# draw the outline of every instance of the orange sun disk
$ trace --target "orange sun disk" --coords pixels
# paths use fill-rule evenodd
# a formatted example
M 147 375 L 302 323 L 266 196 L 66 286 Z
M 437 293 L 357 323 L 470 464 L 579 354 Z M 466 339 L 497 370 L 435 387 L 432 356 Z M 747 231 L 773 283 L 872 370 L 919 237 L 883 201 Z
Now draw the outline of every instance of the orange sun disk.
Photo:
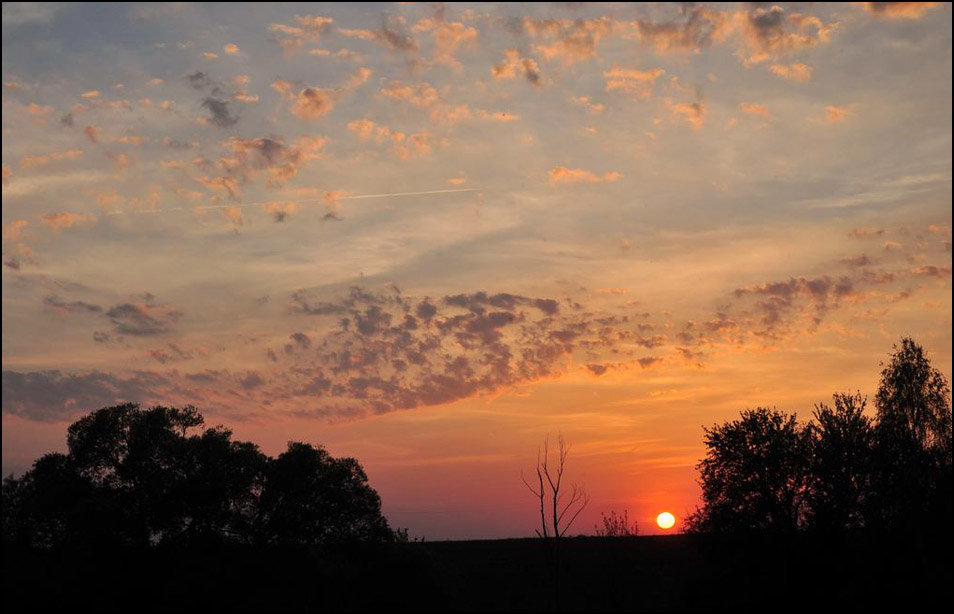
M 656 525 L 662 529 L 669 529 L 673 527 L 675 523 L 675 518 L 673 514 L 669 512 L 661 512 L 656 518 Z

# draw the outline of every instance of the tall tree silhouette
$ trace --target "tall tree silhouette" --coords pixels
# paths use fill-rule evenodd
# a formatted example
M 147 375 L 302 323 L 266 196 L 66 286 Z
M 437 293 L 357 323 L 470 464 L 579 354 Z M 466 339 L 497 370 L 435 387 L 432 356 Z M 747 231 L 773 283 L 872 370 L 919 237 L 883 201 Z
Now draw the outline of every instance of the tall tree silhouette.
M 872 516 L 884 525 L 897 527 L 921 521 L 926 513 L 949 520 L 951 508 L 952 426 L 950 388 L 944 375 L 930 364 L 921 346 L 909 338 L 903 338 L 883 370 L 876 399 L 877 411 L 874 458 L 875 471 Z
M 871 482 L 871 457 L 874 433 L 871 419 L 864 414 L 867 402 L 866 398 L 859 394 L 833 394 L 833 405 L 817 404 L 814 414 L 814 421 L 807 426 L 811 442 L 811 455 L 808 489 L 809 525 L 829 531 L 858 528 L 866 525 L 865 510 Z

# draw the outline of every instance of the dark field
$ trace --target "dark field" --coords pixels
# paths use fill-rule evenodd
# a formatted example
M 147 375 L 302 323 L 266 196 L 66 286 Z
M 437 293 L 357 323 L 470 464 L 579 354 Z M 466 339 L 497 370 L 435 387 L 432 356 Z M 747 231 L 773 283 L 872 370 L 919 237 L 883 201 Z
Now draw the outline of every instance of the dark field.
M 952 570 L 948 539 L 917 541 L 856 535 L 836 541 L 804 536 L 782 540 L 711 540 L 680 535 L 660 537 L 564 539 L 560 547 L 560 572 L 557 586 L 544 542 L 535 539 L 418 543 L 317 550 L 256 550 L 232 547 L 185 551 L 157 548 L 145 552 L 128 550 L 109 554 L 26 552 L 3 548 L 3 600 L 6 611 L 49 609 L 77 611 L 308 611 L 337 610 L 576 611 L 787 610 L 824 607 L 849 609 L 934 607 L 950 601 Z

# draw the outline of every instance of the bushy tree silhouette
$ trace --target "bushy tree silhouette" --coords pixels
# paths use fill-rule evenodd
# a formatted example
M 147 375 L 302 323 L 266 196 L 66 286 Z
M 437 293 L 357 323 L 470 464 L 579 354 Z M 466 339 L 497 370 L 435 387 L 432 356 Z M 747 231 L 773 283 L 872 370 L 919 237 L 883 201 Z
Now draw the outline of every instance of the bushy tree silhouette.
M 745 531 L 794 532 L 800 525 L 804 516 L 810 442 L 805 431 L 798 426 L 795 417 L 766 407 L 742 412 L 740 419 L 705 429 L 707 455 L 697 466 L 701 476 L 703 506 L 687 518 L 688 531 L 693 532 Z
M 243 543 L 247 544 L 318 545 L 351 541 L 391 541 L 394 535 L 381 513 L 380 500 L 359 463 L 353 458 L 333 458 L 323 448 L 293 441 L 286 452 L 273 459 L 263 454 L 255 444 L 232 440 L 232 432 L 220 427 L 201 429 L 205 420 L 194 407 L 141 409 L 137 404 L 126 404 L 97 410 L 68 427 L 68 454 L 49 453 L 36 461 L 32 469 L 19 478 L 7 477 L 3 483 L 3 540 L 8 543 L 41 548 L 129 546 L 142 547 L 158 544 Z

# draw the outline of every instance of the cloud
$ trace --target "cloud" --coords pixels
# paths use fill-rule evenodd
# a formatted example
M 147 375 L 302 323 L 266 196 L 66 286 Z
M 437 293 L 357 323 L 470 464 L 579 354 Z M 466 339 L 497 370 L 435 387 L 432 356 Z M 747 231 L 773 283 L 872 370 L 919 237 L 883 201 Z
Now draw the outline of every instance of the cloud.
M 479 38 L 478 32 L 475 27 L 468 26 L 461 22 L 450 22 L 445 20 L 442 12 L 435 17 L 422 19 L 412 28 L 416 32 L 423 32 L 430 33 L 433 41 L 434 49 L 433 63 L 442 64 L 457 69 L 461 69 L 461 63 L 453 56 L 460 45 L 474 44 Z
M 209 123 L 221 128 L 227 128 L 233 126 L 239 121 L 239 117 L 230 110 L 228 100 L 209 96 L 202 101 L 201 106 L 209 111 L 210 115 L 207 119 Z
M 772 115 L 765 106 L 757 103 L 753 103 L 741 102 L 739 108 L 744 114 L 762 117 L 766 119 L 771 119 Z
M 317 43 L 323 35 L 332 28 L 333 18 L 313 15 L 295 15 L 296 26 L 274 23 L 269 25 L 269 31 L 283 35 L 279 42 L 286 53 L 290 53 L 302 47 L 309 41 Z
M 425 156 L 431 154 L 435 141 L 433 135 L 426 130 L 410 135 L 404 133 L 376 123 L 371 120 L 353 120 L 347 124 L 347 128 L 354 133 L 363 141 L 372 141 L 378 144 L 388 144 L 392 152 L 398 159 L 405 160 L 415 156 Z
M 76 224 L 82 222 L 92 222 L 98 219 L 94 216 L 68 212 L 58 212 L 56 213 L 46 213 L 41 216 L 41 221 L 53 230 L 60 230 L 70 228 Z
M 752 285 L 735 290 L 735 297 L 740 300 L 754 298 L 753 311 L 760 316 L 761 329 L 756 331 L 757 335 L 772 336 L 786 325 L 786 317 L 796 310 L 804 302 L 813 312 L 811 326 L 817 326 L 827 311 L 844 299 L 855 293 L 854 282 L 847 276 L 833 278 L 826 275 L 818 278 L 793 278 L 783 281 Z
M 633 69 L 613 68 L 603 73 L 605 84 L 604 90 L 608 92 L 618 90 L 622 91 L 640 99 L 648 98 L 652 95 L 655 82 L 659 77 L 665 74 L 665 70 L 658 68 L 643 71 Z
M 616 24 L 612 19 L 605 17 L 593 19 L 568 20 L 564 19 L 535 19 L 527 17 L 523 20 L 523 29 L 533 39 L 548 41 L 534 45 L 534 51 L 548 61 L 559 59 L 566 65 L 571 65 L 579 61 L 588 60 L 595 57 L 597 45 L 603 37 L 612 33 Z
M 571 183 L 590 183 L 615 182 L 623 176 L 618 172 L 612 171 L 600 175 L 584 169 L 578 168 L 570 168 L 559 166 L 549 170 L 549 180 L 552 185 Z
M 430 83 L 424 82 L 413 84 L 406 84 L 400 81 L 391 81 L 379 91 L 384 96 L 396 100 L 404 101 L 418 107 L 425 108 L 435 104 L 439 101 L 436 90 Z
M 788 12 L 778 5 L 766 6 L 753 5 L 749 10 L 736 13 L 735 20 L 746 50 L 739 52 L 747 65 L 754 64 L 816 46 L 828 41 L 838 26 L 837 22 L 826 23 L 816 16 L 795 12 Z
M 29 225 L 29 221 L 25 220 L 14 220 L 2 226 L 2 240 L 5 242 L 19 242 L 22 236 L 25 228 Z
M 164 376 L 146 371 L 137 371 L 125 377 L 96 371 L 70 373 L 54 370 L 23 372 L 4 370 L 2 374 L 2 409 L 4 413 L 40 421 L 56 421 L 67 420 L 78 413 L 126 402 L 162 401 L 162 388 L 169 383 Z
M 769 66 L 770 71 L 780 77 L 797 82 L 806 82 L 810 80 L 813 72 L 812 67 L 802 63 L 793 63 L 791 64 L 773 64 Z
M 354 89 L 368 80 L 373 72 L 370 68 L 360 68 L 349 80 L 345 85 L 332 89 L 325 89 L 314 87 L 303 87 L 296 93 L 294 83 L 282 80 L 278 80 L 272 83 L 272 88 L 281 94 L 283 98 L 291 102 L 291 112 L 302 120 L 313 120 L 324 116 L 331 112 L 337 103 Z
M 292 202 L 274 202 L 265 204 L 264 208 L 267 213 L 273 217 L 274 221 L 280 223 L 286 221 L 291 215 L 297 211 L 298 205 Z
M 285 381 L 280 386 L 290 403 L 303 397 L 321 405 L 325 414 L 377 413 L 446 403 L 552 377 L 569 370 L 574 351 L 594 352 L 623 341 L 640 342 L 634 335 L 623 328 L 628 318 L 585 312 L 565 301 L 507 293 L 473 292 L 434 298 L 405 296 L 396 288 L 378 292 L 354 286 L 342 299 L 326 300 L 313 291 L 297 291 L 288 306 L 293 314 L 307 315 L 332 326 L 317 325 L 315 334 L 293 336 L 281 356 Z
M 194 356 L 193 352 L 186 350 L 175 344 L 170 343 L 164 348 L 157 348 L 148 350 L 149 357 L 162 364 L 191 360 Z M 106 336 L 103 340 L 108 339 L 108 334 L 104 333 L 94 333 L 94 339 L 97 334 Z
M 825 106 L 826 118 L 829 123 L 834 123 L 845 120 L 850 114 L 849 110 L 847 108 L 834 105 Z
M 218 160 L 218 167 L 224 174 L 218 177 L 200 177 L 198 180 L 209 189 L 224 192 L 231 200 L 241 197 L 242 186 L 255 180 L 260 174 L 265 174 L 267 187 L 279 187 L 296 176 L 300 167 L 307 161 L 321 156 L 327 141 L 326 137 L 300 137 L 293 144 L 287 144 L 278 138 L 265 137 L 246 139 L 232 137 L 225 143 L 226 153 Z M 207 160 L 202 165 L 208 166 Z
M 606 109 L 605 105 L 596 102 L 587 96 L 579 96 L 577 97 L 572 97 L 571 102 L 575 105 L 580 106 L 586 109 L 589 114 L 596 115 L 603 113 Z
M 144 303 L 124 303 L 113 306 L 104 314 L 114 326 L 115 332 L 126 335 L 137 336 L 152 336 L 164 334 L 170 332 L 173 326 L 182 316 L 182 312 L 168 305 L 161 305 L 148 302 Z
M 879 17 L 895 18 L 916 19 L 921 17 L 924 13 L 933 8 L 937 7 L 941 3 L 935 2 L 864 2 L 863 4 L 866 11 Z
M 504 59 L 500 63 L 496 64 L 491 67 L 491 74 L 495 80 L 505 80 L 514 79 L 518 76 L 522 76 L 525 80 L 533 85 L 538 87 L 542 85 L 540 69 L 538 64 L 534 59 L 526 57 L 522 57 L 518 50 L 512 48 L 506 50 Z
M 49 164 L 55 162 L 73 160 L 83 155 L 83 150 L 73 149 L 55 151 L 44 154 L 27 155 L 22 158 L 20 164 L 21 171 Z
M 701 5 L 693 6 L 683 2 L 679 7 L 680 14 L 676 19 L 665 21 L 637 20 L 636 25 L 637 38 L 645 44 L 652 45 L 658 54 L 675 51 L 698 53 L 715 41 L 721 41 L 727 34 L 728 17 L 723 13 Z
M 361 29 L 339 29 L 338 33 L 344 36 L 379 43 L 392 50 L 407 53 L 417 52 L 420 48 L 416 41 L 406 33 L 401 31 L 400 23 L 394 19 L 377 30 Z
M 104 310 L 101 306 L 78 300 L 72 301 L 64 301 L 59 296 L 51 295 L 44 298 L 43 304 L 61 313 L 100 313 Z
M 681 121 L 686 123 L 691 126 L 694 130 L 698 130 L 705 126 L 705 117 L 707 110 L 704 102 L 698 101 L 690 103 L 667 103 L 670 109 L 673 121 Z

